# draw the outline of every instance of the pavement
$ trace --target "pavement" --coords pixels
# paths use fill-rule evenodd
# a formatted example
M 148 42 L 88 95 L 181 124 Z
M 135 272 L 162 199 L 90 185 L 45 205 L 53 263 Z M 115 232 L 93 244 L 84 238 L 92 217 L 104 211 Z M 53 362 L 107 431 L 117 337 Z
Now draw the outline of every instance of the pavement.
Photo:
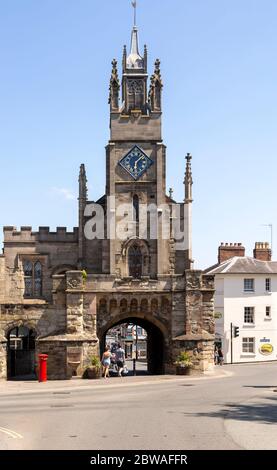
M 26 393 L 28 394 L 42 392 L 53 392 L 57 390 L 81 390 L 86 388 L 91 389 L 91 388 L 99 390 L 109 388 L 118 388 L 123 387 L 142 386 L 154 384 L 162 384 L 167 382 L 171 383 L 190 380 L 199 381 L 218 378 L 223 378 L 230 377 L 234 373 L 224 370 L 224 368 L 217 367 L 213 370 L 202 375 L 188 376 L 162 375 L 142 375 L 122 377 L 110 377 L 106 379 L 103 378 L 91 380 L 74 377 L 70 380 L 53 380 L 44 382 L 40 382 L 37 380 L 29 380 L 28 378 L 20 380 L 0 380 L 0 394 L 13 393 Z
M 225 428 L 227 433 L 232 437 L 233 441 L 239 445 L 242 449 L 253 450 L 277 450 L 277 386 L 267 388 L 261 395 L 239 404 L 233 407 L 230 411 L 225 420 Z
M 264 363 L 262 364 L 249 364 L 217 366 L 214 371 L 203 376 L 141 376 L 95 380 L 73 379 L 69 381 L 29 382 L 0 382 L 0 449 L 80 450 L 85 449 L 93 450 L 110 449 L 134 450 L 138 449 L 149 450 L 206 450 L 277 449 L 277 413 L 276 404 L 277 394 L 276 363 Z

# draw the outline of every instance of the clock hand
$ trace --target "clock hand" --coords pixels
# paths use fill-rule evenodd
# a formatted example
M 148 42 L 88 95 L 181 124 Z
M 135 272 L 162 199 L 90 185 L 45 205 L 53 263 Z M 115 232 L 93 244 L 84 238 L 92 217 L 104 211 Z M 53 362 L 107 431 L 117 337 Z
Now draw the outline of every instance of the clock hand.
M 137 169 L 137 165 L 139 161 L 144 157 L 142 155 L 135 163 L 134 167 L 136 168 L 134 169 Z

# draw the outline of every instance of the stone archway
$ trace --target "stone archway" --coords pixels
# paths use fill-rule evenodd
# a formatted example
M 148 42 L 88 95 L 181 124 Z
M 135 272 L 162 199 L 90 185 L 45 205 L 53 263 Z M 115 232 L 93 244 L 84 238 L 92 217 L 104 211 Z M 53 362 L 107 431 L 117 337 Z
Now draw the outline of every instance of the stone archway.
M 10 326 L 6 334 L 7 340 L 7 379 L 13 379 L 19 377 L 24 377 L 35 378 L 35 362 L 36 340 L 37 334 L 36 330 L 29 325 L 25 325 L 24 323 L 20 322 L 21 323 Z
M 143 315 L 134 315 L 125 313 L 118 316 L 109 322 L 97 332 L 100 343 L 100 351 L 102 356 L 105 346 L 106 333 L 112 328 L 121 324 L 125 324 L 127 323 L 137 325 L 143 328 L 147 333 L 147 355 L 148 373 L 154 375 L 164 374 L 165 370 L 165 357 L 166 359 L 165 342 L 166 334 L 165 327 L 155 319 L 150 320 L 145 318 Z

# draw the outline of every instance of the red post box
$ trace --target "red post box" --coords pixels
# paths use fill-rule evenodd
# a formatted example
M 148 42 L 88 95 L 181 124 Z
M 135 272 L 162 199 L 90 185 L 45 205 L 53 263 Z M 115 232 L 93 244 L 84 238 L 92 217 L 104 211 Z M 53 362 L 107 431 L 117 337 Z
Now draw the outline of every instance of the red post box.
M 46 354 L 40 354 L 38 355 L 39 359 L 39 382 L 43 382 L 47 381 L 47 363 L 48 355 Z

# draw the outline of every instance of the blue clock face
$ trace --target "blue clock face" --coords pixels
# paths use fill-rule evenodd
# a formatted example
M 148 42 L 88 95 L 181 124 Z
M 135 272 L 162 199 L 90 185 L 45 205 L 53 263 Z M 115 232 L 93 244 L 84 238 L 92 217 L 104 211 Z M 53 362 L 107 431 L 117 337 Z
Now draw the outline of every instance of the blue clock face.
M 135 180 L 139 179 L 144 172 L 153 164 L 153 161 L 136 145 L 119 161 L 119 165 L 127 171 Z

